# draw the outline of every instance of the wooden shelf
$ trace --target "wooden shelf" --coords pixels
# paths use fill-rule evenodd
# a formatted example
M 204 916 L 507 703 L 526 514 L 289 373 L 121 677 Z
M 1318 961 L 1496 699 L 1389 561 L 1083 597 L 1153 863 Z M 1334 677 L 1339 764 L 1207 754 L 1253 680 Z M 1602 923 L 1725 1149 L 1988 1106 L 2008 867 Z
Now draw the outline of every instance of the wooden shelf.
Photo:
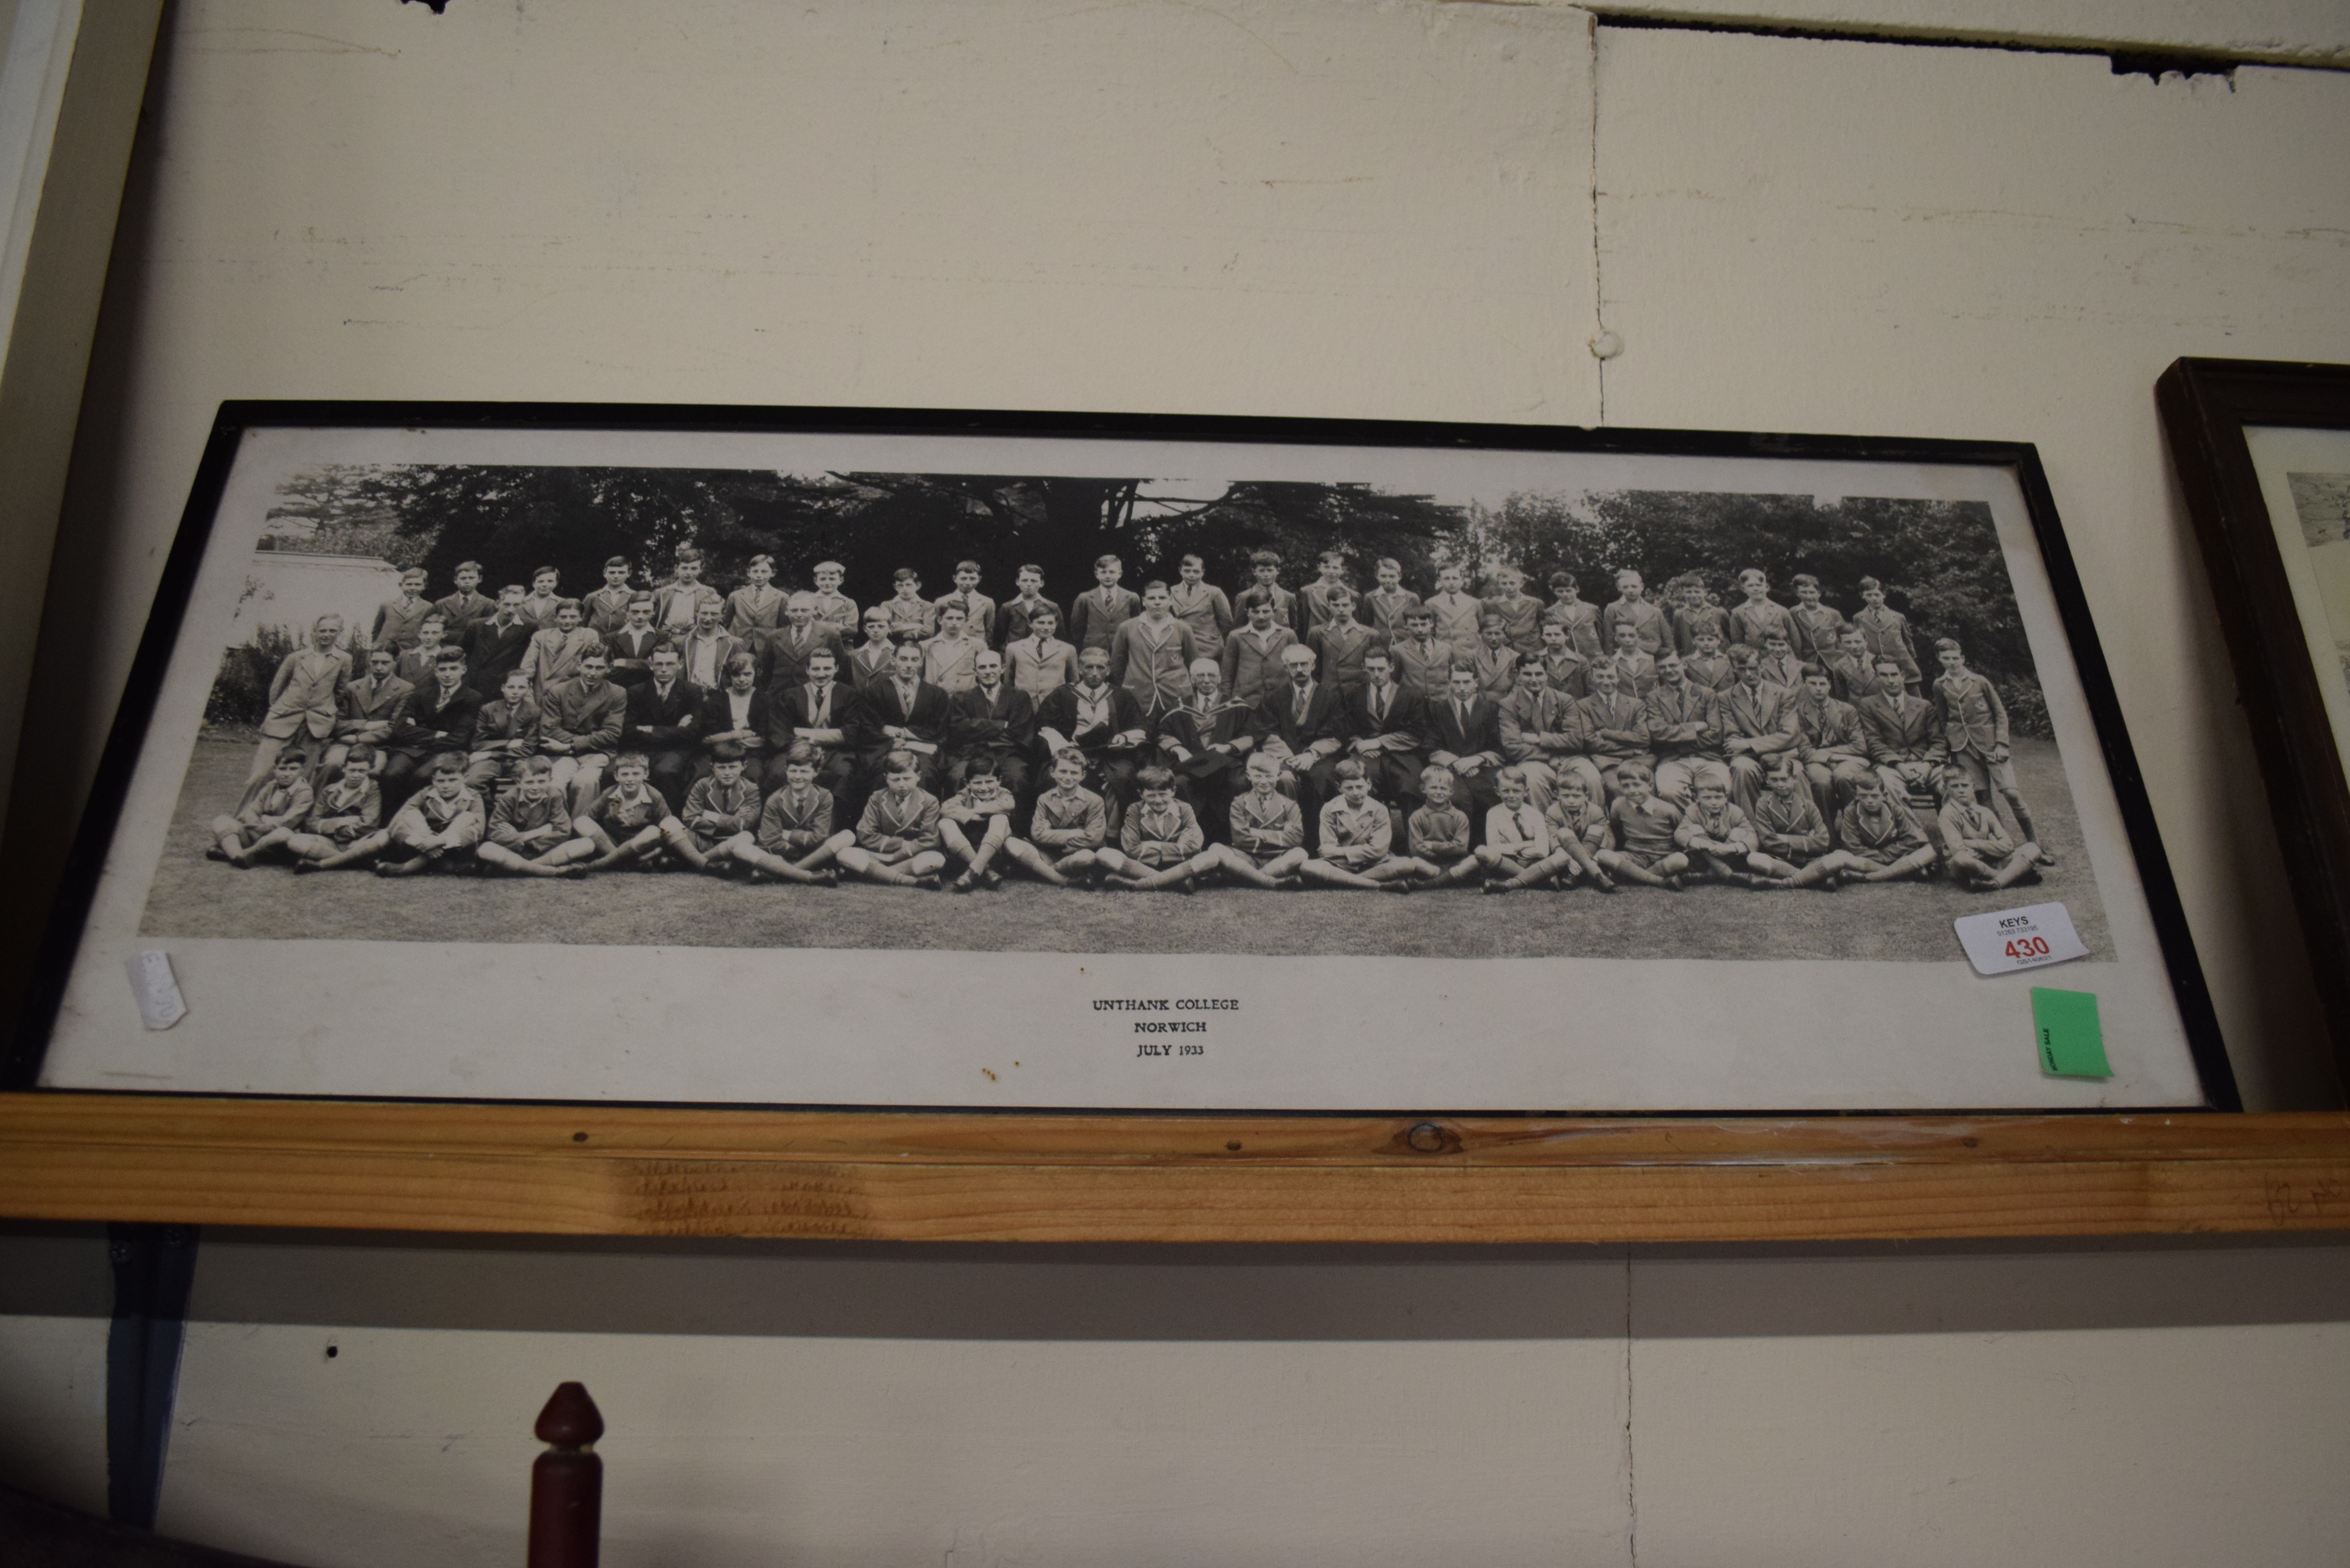
M 491 1232 L 1045 1241 L 1708 1241 L 2350 1230 L 2350 1115 L 1614 1119 L 970 1115 L 177 1098 L 41 1093 L 0 1096 L 0 1214 L 10 1218 Z

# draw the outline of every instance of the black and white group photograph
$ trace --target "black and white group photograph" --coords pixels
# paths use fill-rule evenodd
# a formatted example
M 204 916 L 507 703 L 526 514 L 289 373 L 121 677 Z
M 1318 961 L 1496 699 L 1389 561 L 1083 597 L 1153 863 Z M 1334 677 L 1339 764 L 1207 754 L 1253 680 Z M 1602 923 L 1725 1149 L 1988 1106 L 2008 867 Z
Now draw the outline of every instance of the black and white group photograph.
M 1945 958 L 1954 915 L 2059 895 L 2095 950 L 2102 928 L 2066 775 L 1987 504 L 1975 501 L 1630 489 L 1440 495 L 1356 482 L 328 462 L 283 479 L 256 544 L 143 918 L 148 933 L 281 939 L 1471 957 Z

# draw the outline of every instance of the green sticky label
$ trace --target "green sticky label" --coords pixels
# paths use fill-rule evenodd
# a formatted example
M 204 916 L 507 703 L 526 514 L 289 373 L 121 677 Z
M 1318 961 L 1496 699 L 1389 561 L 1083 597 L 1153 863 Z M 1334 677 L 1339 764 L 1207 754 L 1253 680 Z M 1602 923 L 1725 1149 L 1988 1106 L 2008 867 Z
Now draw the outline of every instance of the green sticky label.
M 2036 1044 L 2044 1071 L 2052 1075 L 2088 1077 L 2111 1077 L 2112 1072 L 2103 1047 L 2096 1000 L 2095 993 L 2035 987 L 2031 992 Z

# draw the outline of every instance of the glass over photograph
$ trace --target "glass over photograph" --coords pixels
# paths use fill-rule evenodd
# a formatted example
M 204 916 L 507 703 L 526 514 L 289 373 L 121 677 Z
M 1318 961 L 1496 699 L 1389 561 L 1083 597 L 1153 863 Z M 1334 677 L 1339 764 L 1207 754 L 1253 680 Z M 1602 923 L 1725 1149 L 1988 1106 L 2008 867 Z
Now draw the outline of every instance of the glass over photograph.
M 223 1087 L 532 1095 L 585 1067 L 591 1095 L 827 1103 L 1331 1105 L 1575 1106 L 2169 1103 L 2197 1091 L 2085 702 L 2012 474 L 1989 466 L 1600 453 L 834 433 L 266 430 L 250 434 L 227 482 L 138 780 L 94 924 L 242 987 L 190 1013 L 301 1020 L 298 1050 L 222 1043 Z M 2116 1083 L 2052 1084 L 2033 1069 L 2024 993 L 1969 971 L 1951 923 L 1966 914 L 2060 902 L 2090 953 L 2066 973 L 2135 977 L 2106 1005 L 2153 1048 Z M 379 1007 L 388 986 L 463 1003 L 422 1064 Z M 2004 1012 L 2017 1049 L 1988 1058 L 1969 1025 Z

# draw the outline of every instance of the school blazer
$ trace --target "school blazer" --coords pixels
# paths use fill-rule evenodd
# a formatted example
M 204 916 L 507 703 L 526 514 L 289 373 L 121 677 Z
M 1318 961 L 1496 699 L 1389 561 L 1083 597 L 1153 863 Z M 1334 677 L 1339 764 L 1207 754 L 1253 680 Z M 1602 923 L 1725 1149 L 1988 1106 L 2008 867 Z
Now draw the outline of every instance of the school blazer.
M 1155 627 L 1146 618 L 1137 615 L 1120 623 L 1111 639 L 1111 681 L 1133 691 L 1149 711 L 1162 712 L 1184 702 L 1190 692 L 1189 665 L 1197 654 L 1197 641 L 1189 625 L 1172 617 L 1162 626 Z
M 519 616 L 513 623 L 503 626 L 493 617 L 473 622 L 464 629 L 461 641 L 467 653 L 472 675 L 469 683 L 484 690 L 497 690 L 506 674 L 520 667 L 539 628 L 525 616 Z
M 623 587 L 618 590 L 606 587 L 592 591 L 582 597 L 583 624 L 608 641 L 617 631 L 627 624 L 627 606 L 639 596 L 635 590 Z
M 1426 726 L 1425 701 L 1406 687 L 1396 687 L 1384 720 L 1373 715 L 1371 689 L 1367 685 L 1345 694 L 1344 711 L 1347 737 L 1367 739 L 1391 734 L 1406 734 L 1414 738 L 1414 749 Z M 1392 756 L 1399 753 L 1392 748 L 1382 754 Z
M 728 693 L 723 690 L 702 689 L 696 723 L 696 737 L 704 747 L 711 743 L 706 737 L 725 732 L 734 728 Z M 754 688 L 749 698 L 746 723 L 759 738 L 744 747 L 745 757 L 752 760 L 764 754 L 775 728 L 775 701 L 770 692 Z
M 1631 600 L 1619 597 L 1607 606 L 1601 614 L 1599 629 L 1606 647 L 1611 649 L 1616 646 L 1616 629 L 1619 625 L 1629 624 L 1636 629 L 1636 646 L 1640 652 L 1653 657 L 1671 641 L 1663 612 L 1650 599 Z
M 812 689 L 806 683 L 771 692 L 770 716 L 776 729 L 770 733 L 770 750 L 781 753 L 805 731 L 828 728 L 842 731 L 843 740 L 837 746 L 819 746 L 827 753 L 865 748 L 877 733 L 864 694 L 852 683 L 841 678 L 831 684 L 829 722 L 819 724 L 816 717 L 816 705 Z
M 650 680 L 649 660 L 652 652 L 671 643 L 669 634 L 658 627 L 648 627 L 640 634 L 624 626 L 604 635 L 608 657 L 611 661 L 611 679 L 618 684 L 629 687 Z
M 1603 649 L 1599 629 L 1600 607 L 1579 598 L 1570 602 L 1553 601 L 1543 612 L 1544 621 L 1555 621 L 1567 628 L 1571 647 L 1589 659 L 1599 658 Z
M 649 680 L 628 691 L 622 747 L 658 753 L 680 751 L 691 745 L 696 739 L 703 690 L 681 676 L 664 697 L 654 681 Z
M 1037 733 L 1051 728 L 1068 739 L 1083 752 L 1101 751 L 1112 736 L 1137 729 L 1150 729 L 1142 707 L 1130 691 L 1114 684 L 1107 686 L 1111 715 L 1108 730 L 1092 729 L 1081 734 L 1076 731 L 1079 687 L 1072 682 L 1055 690 L 1036 704 L 1035 722 Z
M 1344 741 L 1351 736 L 1343 691 L 1333 682 L 1318 680 L 1313 686 L 1302 723 L 1296 716 L 1294 687 L 1287 683 L 1265 692 L 1257 704 L 1253 732 L 1260 746 L 1270 746 L 1277 740 L 1292 756 L 1310 750 L 1318 740 Z
M 755 632 L 748 640 L 757 662 L 757 676 L 759 687 L 778 692 L 806 684 L 808 662 L 817 651 L 830 651 L 835 655 L 837 679 L 847 680 L 849 658 L 838 634 L 829 627 L 812 624 L 800 634 L 788 626 Z
M 1963 677 L 1941 676 L 1934 681 L 1935 699 L 1944 720 L 1946 741 L 1952 754 L 1971 751 L 1987 756 L 1993 745 L 2010 743 L 2009 718 L 1996 690 L 1983 677 L 1970 672 Z
M 1659 758 L 1710 757 L 1719 761 L 1722 737 L 1717 725 L 1716 695 L 1712 691 L 1685 680 L 1678 690 L 1659 682 L 1645 699 L 1643 721 L 1654 752 Z
M 894 677 L 895 642 L 876 649 L 869 642 L 858 644 L 850 653 L 842 672 L 843 676 L 862 691 L 869 691 L 875 684 L 888 681 Z
M 1081 649 L 1093 647 L 1110 648 L 1118 626 L 1140 612 L 1140 597 L 1131 590 L 1122 587 L 1107 590 L 1097 587 L 1079 595 L 1072 606 L 1070 621 L 1066 633 L 1066 639 Z
M 1752 689 L 1735 681 L 1716 695 L 1716 724 L 1725 739 L 1733 736 L 1753 739 L 1783 737 L 1783 744 L 1771 748 L 1771 752 L 1784 751 L 1800 740 L 1800 728 L 1786 690 L 1765 682 Z
M 1510 762 L 1544 761 L 1567 752 L 1579 733 L 1574 701 L 1546 688 L 1540 692 L 1520 689 L 1499 705 L 1502 752 Z
M 1429 698 L 1424 707 L 1423 750 L 1428 753 L 1448 752 L 1463 758 L 1483 753 L 1505 755 L 1501 735 L 1499 706 L 1482 696 L 1468 704 L 1465 727 L 1454 711 L 1452 700 L 1447 696 Z
M 1357 620 L 1343 628 L 1327 619 L 1312 635 L 1308 641 L 1320 656 L 1317 679 L 1356 691 L 1367 684 L 1363 660 L 1369 650 L 1385 646 L 1387 640 L 1380 633 Z
M 1939 765 L 1948 760 L 1949 753 L 1942 720 L 1934 704 L 1903 694 L 1870 698 L 1856 704 L 1870 763 L 1881 767 L 1904 763 L 1923 763 Z
M 745 644 L 732 636 L 722 631 L 711 640 L 710 667 L 714 684 L 723 685 L 725 678 L 725 664 L 735 653 L 744 649 Z M 681 660 L 681 678 L 691 680 L 696 643 L 701 640 L 696 634 L 689 633 L 673 638 L 671 645 L 679 654 Z
M 1034 745 L 1036 722 L 1035 703 L 1028 694 L 1006 681 L 999 685 L 992 701 L 978 686 L 951 696 L 951 738 L 956 751 L 966 753 L 1003 749 L 1024 753 Z
M 1676 650 L 1685 660 L 1694 653 L 1696 638 L 1703 631 L 1711 630 L 1720 638 L 1721 646 L 1726 647 L 1731 643 L 1727 612 L 1720 607 L 1710 605 L 1699 607 L 1676 607 L 1671 614 L 1672 641 Z
M 1846 750 L 1857 754 L 1866 754 L 1866 742 L 1855 707 L 1830 697 L 1814 709 L 1807 693 L 1795 699 L 1791 706 L 1796 719 L 1802 742 L 1806 752 Z
M 484 700 L 472 687 L 460 685 L 444 704 L 440 703 L 441 692 L 437 685 L 412 699 L 390 743 L 396 749 L 419 754 L 431 750 L 463 750 L 468 747 Z
M 788 595 L 770 586 L 764 595 L 758 595 L 751 586 L 739 588 L 727 596 L 725 628 L 739 639 L 756 631 L 774 630 L 779 628 Z
M 1225 691 L 1239 700 L 1254 702 L 1274 685 L 1287 685 L 1281 670 L 1281 652 L 1298 640 L 1295 632 L 1278 623 L 1261 636 L 1253 628 L 1241 627 L 1226 638 L 1220 657 Z
M 347 741 L 363 741 L 381 746 L 399 728 L 416 689 L 409 682 L 394 674 L 366 691 L 368 678 L 346 683 L 341 691 L 341 715 L 333 729 L 337 739 Z
M 454 643 L 462 641 L 463 631 L 472 623 L 490 617 L 494 613 L 496 601 L 477 592 L 452 594 L 435 602 L 433 607 L 442 615 L 444 622 L 444 641 Z
M 1037 610 L 1048 607 L 1053 608 L 1058 628 L 1062 631 L 1067 630 L 1067 619 L 1057 601 L 1039 595 L 1035 600 L 1027 600 L 1015 597 L 998 606 L 995 620 L 996 646 L 1001 649 L 1032 636 L 1031 618 Z
M 550 688 L 542 704 L 541 742 L 556 738 L 569 742 L 574 749 L 570 755 L 609 754 L 617 749 L 625 721 L 627 700 L 626 690 L 607 680 L 598 681 L 591 690 L 584 677 Z
M 1389 652 L 1399 680 L 1405 689 L 1427 699 L 1443 694 L 1456 657 L 1453 644 L 1439 637 L 1426 648 L 1409 639 L 1399 639 L 1389 644 Z
M 926 681 L 917 683 L 911 712 L 901 704 L 894 678 L 876 681 L 865 693 L 863 702 L 868 723 L 865 740 L 867 750 L 886 753 L 897 742 L 879 733 L 882 726 L 894 725 L 910 729 L 920 741 L 944 745 L 954 720 L 951 701 L 945 690 Z
M 1789 614 L 1796 628 L 1796 636 L 1792 642 L 1793 650 L 1799 659 L 1816 661 L 1837 646 L 1846 621 L 1841 612 L 1825 604 L 1809 609 L 1800 604 L 1790 608 Z

